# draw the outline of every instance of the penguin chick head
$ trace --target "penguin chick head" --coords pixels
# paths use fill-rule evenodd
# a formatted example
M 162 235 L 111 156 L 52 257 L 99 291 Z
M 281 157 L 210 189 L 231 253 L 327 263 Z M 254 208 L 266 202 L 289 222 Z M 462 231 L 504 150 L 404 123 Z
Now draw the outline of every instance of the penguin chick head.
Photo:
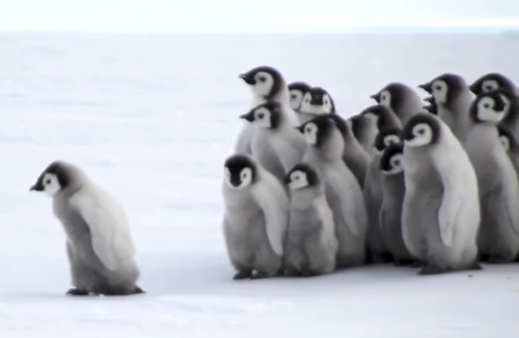
M 257 167 L 251 158 L 246 155 L 237 154 L 230 157 L 226 160 L 224 165 L 225 181 L 228 186 L 232 189 L 242 189 L 246 187 L 251 185 L 256 180 L 257 172 Z
M 497 90 L 490 92 L 481 94 L 476 97 L 472 104 L 470 111 L 470 115 L 473 121 L 477 123 L 482 122 L 497 123 L 501 121 L 506 114 L 507 107 L 507 103 L 504 97 L 499 90 Z
M 292 168 L 287 174 L 284 179 L 284 183 L 292 190 L 297 190 L 309 187 L 315 186 L 319 183 L 319 179 L 316 170 L 309 165 L 305 163 L 299 163 Z
M 395 143 L 387 146 L 384 150 L 380 159 L 380 165 L 379 167 L 382 172 L 387 175 L 392 175 L 400 173 L 404 170 L 403 165 L 402 157 L 403 157 L 403 143 Z
M 375 123 L 380 130 L 384 126 L 388 122 L 390 114 L 394 114 L 391 108 L 381 104 L 371 106 L 363 110 L 359 115 L 363 116 L 369 119 Z
M 281 110 L 282 108 L 280 104 L 275 102 L 268 102 L 258 106 L 254 108 L 246 114 L 239 116 L 242 118 L 250 122 L 254 126 L 258 128 L 269 129 L 273 129 L 277 128 L 280 122 L 281 116 Z
M 502 144 L 504 149 L 507 153 L 511 151 L 513 149 L 517 149 L 518 145 L 516 140 L 512 133 L 505 127 L 501 125 L 498 124 L 497 126 L 499 138 Z
M 402 135 L 406 146 L 417 147 L 428 145 L 437 142 L 441 131 L 441 125 L 438 117 L 432 114 L 426 113 L 419 113 L 412 116 L 404 127 Z
M 78 168 L 74 168 L 69 164 L 62 161 L 54 161 L 41 173 L 36 182 L 30 189 L 30 191 L 34 191 L 43 192 L 53 198 L 57 193 L 71 185 L 73 178 L 73 173 L 79 174 L 80 172 Z
M 472 83 L 469 87 L 472 92 L 476 95 L 478 95 L 500 89 L 512 92 L 513 93 L 517 91 L 515 84 L 509 79 L 503 75 L 499 73 L 489 73 L 477 79 L 474 83 Z
M 386 147 L 392 144 L 399 143 L 403 142 L 402 134 L 402 130 L 397 127 L 388 127 L 380 130 L 375 138 L 374 144 L 376 149 L 379 151 L 383 151 Z
M 410 89 L 409 87 L 402 83 L 394 82 L 390 83 L 377 93 L 370 96 L 370 98 L 374 99 L 378 104 L 386 106 L 392 109 L 397 110 L 402 104 L 404 100 L 406 95 L 409 93 Z
M 458 96 L 467 86 L 465 80 L 460 76 L 456 74 L 449 73 L 445 73 L 437 77 L 429 82 L 417 86 L 433 96 L 435 102 L 444 104 L 448 104 Z
M 297 127 L 304 137 L 307 143 L 312 146 L 319 147 L 332 137 L 335 131 L 340 132 L 334 120 L 328 115 L 319 115 L 314 118 L 310 120 L 298 127 Z
M 255 97 L 260 98 L 264 100 L 268 100 L 278 93 L 285 84 L 282 76 L 280 72 L 274 68 L 269 66 L 261 66 L 252 69 L 245 73 L 238 75 L 250 88 L 254 96 Z
M 324 89 L 320 87 L 311 87 L 305 94 L 302 101 L 300 110 L 304 113 L 316 115 L 323 114 L 334 114 L 335 112 L 334 102 L 328 92 Z
M 307 84 L 304 82 L 293 82 L 288 85 L 289 95 L 289 102 L 290 106 L 293 110 L 297 111 L 300 109 L 303 98 L 306 93 L 311 87 Z

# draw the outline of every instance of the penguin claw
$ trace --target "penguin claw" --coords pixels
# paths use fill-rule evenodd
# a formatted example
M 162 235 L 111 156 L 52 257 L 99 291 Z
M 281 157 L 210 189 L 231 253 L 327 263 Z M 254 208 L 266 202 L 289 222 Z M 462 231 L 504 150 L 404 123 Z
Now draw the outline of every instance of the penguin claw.
M 83 289 L 74 288 L 70 288 L 66 293 L 66 295 L 77 296 L 89 296 L 90 294 L 90 292 Z
M 234 275 L 233 280 L 238 280 L 251 278 L 252 276 L 252 271 L 247 269 L 248 270 L 240 270 Z

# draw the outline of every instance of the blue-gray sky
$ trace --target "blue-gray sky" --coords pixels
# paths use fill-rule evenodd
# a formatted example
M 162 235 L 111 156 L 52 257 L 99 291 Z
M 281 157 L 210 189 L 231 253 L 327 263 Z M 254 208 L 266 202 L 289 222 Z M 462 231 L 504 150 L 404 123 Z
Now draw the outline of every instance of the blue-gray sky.
M 502 25 L 509 26 L 519 26 L 519 0 L 305 0 L 0 0 L 0 30 L 102 31 L 117 32 L 223 32 L 263 31 L 267 32 L 336 30 L 341 28 L 402 25 L 449 26 L 455 25 L 488 26 Z

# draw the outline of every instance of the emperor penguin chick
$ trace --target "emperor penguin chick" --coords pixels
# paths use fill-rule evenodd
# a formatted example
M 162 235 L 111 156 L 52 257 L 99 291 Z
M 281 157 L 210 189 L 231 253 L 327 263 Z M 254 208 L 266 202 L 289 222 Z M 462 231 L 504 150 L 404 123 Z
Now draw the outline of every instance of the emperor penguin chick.
M 318 115 L 325 114 L 335 114 L 336 112 L 334 103 L 329 93 L 324 89 L 320 87 L 310 87 L 305 94 L 302 101 L 299 113 L 299 118 L 301 123 L 304 123 L 308 121 Z
M 394 143 L 387 146 L 383 152 L 380 161 L 380 169 L 382 173 L 382 204 L 380 209 L 379 220 L 383 238 L 387 248 L 394 258 L 396 266 L 411 265 L 415 260 L 408 250 L 403 240 L 402 229 L 402 210 L 405 193 L 405 187 L 402 161 L 403 151 L 403 143 Z
M 379 220 L 380 209 L 382 205 L 383 200 L 382 179 L 382 175 L 380 171 L 380 161 L 383 151 L 388 145 L 402 142 L 401 129 L 397 127 L 388 127 L 380 131 L 377 136 L 375 142 L 376 153 L 373 157 L 367 169 L 364 185 L 363 196 L 366 207 L 368 218 L 367 242 L 370 261 L 373 263 L 386 263 L 394 260 L 385 242 L 381 226 Z
M 370 106 L 361 112 L 360 115 L 367 117 L 374 121 L 379 131 L 386 128 L 402 128 L 402 124 L 399 118 L 391 108 L 387 106 L 379 104 L 379 105 Z
M 366 209 L 362 197 L 362 190 L 355 177 L 342 159 L 344 140 L 334 120 L 328 115 L 320 115 L 299 127 L 309 145 L 306 151 L 302 161 L 314 168 L 322 179 L 325 187 L 326 199 L 332 210 L 335 226 L 335 233 L 339 243 L 339 247 L 337 255 L 337 267 L 349 267 L 364 264 L 366 255 L 365 240 L 367 221 Z
M 63 161 L 54 161 L 41 174 L 30 190 L 43 192 L 53 198 L 53 213 L 63 225 L 67 239 L 67 254 L 70 266 L 73 287 L 66 294 L 77 296 L 93 294 L 112 295 L 125 295 L 143 293 L 142 289 L 135 284 L 140 274 L 135 259 L 135 250 L 127 218 L 123 209 L 111 196 L 95 183 L 91 181 L 83 170 L 73 164 Z
M 330 273 L 335 269 L 338 244 L 335 234 L 335 228 L 332 212 L 326 200 L 323 183 L 315 170 L 307 164 L 299 163 L 286 175 L 285 182 L 290 190 L 290 213 L 288 229 L 284 252 L 284 267 L 289 276 L 315 276 Z
M 481 260 L 487 260 L 492 263 L 503 263 L 515 261 L 519 250 L 519 183 L 516 171 L 500 140 L 497 125 L 505 114 L 505 103 L 497 90 L 492 92 L 480 94 L 475 100 L 471 110 L 470 115 L 474 123 L 469 132 L 467 138 L 466 150 L 477 174 L 481 214 L 481 223 L 478 236 L 478 246 Z
M 373 99 L 378 103 L 390 107 L 400 119 L 404 126 L 412 116 L 423 111 L 421 98 L 412 88 L 402 83 L 394 82 L 387 85 L 377 93 L 370 96 Z
M 424 261 L 427 265 L 419 271 L 419 275 L 437 274 L 449 271 L 467 269 L 480 269 L 477 260 L 478 249 L 476 243 L 476 238 L 480 221 L 480 211 L 478 197 L 478 187 L 476 175 L 467 154 L 458 140 L 447 125 L 435 115 L 424 113 L 412 117 L 403 129 L 404 143 L 403 160 L 405 188 L 406 188 L 402 212 L 402 227 L 404 243 L 411 254 L 418 259 Z
M 237 271 L 233 279 L 255 279 L 273 276 L 282 273 L 282 264 L 283 246 L 288 225 L 289 207 L 289 200 L 281 183 L 251 157 L 247 155 L 237 154 L 228 158 L 225 162 L 225 177 L 222 190 L 225 207 L 223 226 L 228 255 L 232 264 Z
M 500 90 L 504 90 L 516 95 L 519 95 L 519 91 L 517 87 L 512 80 L 502 74 L 498 73 L 488 73 L 478 79 L 469 86 L 470 90 L 476 95 L 478 95 L 500 89 Z
M 295 111 L 290 107 L 288 87 L 281 73 L 275 68 L 268 66 L 261 66 L 252 69 L 245 73 L 238 76 L 249 86 L 253 96 L 251 107 L 252 108 L 269 101 L 278 103 L 284 106 L 282 111 L 288 124 L 295 126 L 299 126 L 299 120 Z M 245 124 L 240 133 L 236 142 L 235 149 L 235 153 L 251 154 L 252 150 L 251 147 L 252 137 L 255 131 L 249 124 Z
M 468 86 L 464 79 L 458 75 L 449 73 L 445 73 L 435 78 L 429 82 L 418 86 L 433 96 L 435 105 L 437 110 L 437 114 L 451 129 L 460 142 L 464 144 L 465 140 L 470 124 L 469 110 L 473 100 L 472 95 Z
M 287 172 L 296 164 L 300 161 L 306 148 L 306 142 L 300 132 L 286 121 L 286 116 L 283 111 L 286 107 L 276 102 L 267 102 L 254 108 L 248 113 L 241 116 L 240 117 L 250 122 L 257 130 L 254 135 L 251 142 L 252 156 L 266 169 L 276 176 L 281 184 Z
M 307 83 L 303 82 L 293 82 L 288 85 L 289 95 L 289 100 L 291 108 L 297 113 L 299 113 L 301 106 L 302 101 L 303 103 L 303 98 L 308 91 L 311 87 Z
M 367 168 L 370 162 L 371 158 L 369 155 L 355 137 L 349 125 L 337 114 L 330 114 L 329 117 L 335 121 L 336 125 L 343 136 L 344 142 L 344 150 L 342 158 L 346 165 L 352 172 L 356 178 L 361 188 L 363 187 Z
M 373 145 L 375 138 L 378 133 L 377 122 L 373 119 L 360 115 L 355 115 L 347 119 L 346 122 L 352 131 L 355 137 L 368 154 L 368 155 L 373 156 L 376 152 Z

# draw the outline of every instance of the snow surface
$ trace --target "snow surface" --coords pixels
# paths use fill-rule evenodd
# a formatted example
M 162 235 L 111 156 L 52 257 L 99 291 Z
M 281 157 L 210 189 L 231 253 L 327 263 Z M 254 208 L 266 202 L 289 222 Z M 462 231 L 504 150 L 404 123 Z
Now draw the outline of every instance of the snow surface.
M 368 97 L 391 80 L 419 84 L 445 71 L 457 72 L 471 81 L 486 72 L 500 71 L 519 81 L 518 40 L 492 36 L 466 36 L 272 35 L 109 35 L 0 33 L 0 153 L 2 157 L 0 176 L 0 332 L 1 338 L 32 337 L 248 337 L 342 337 L 385 338 L 516 337 L 519 327 L 519 269 L 517 265 L 484 266 L 484 270 L 432 276 L 417 276 L 414 269 L 388 266 L 363 267 L 309 279 L 278 278 L 253 281 L 231 281 L 233 271 L 227 259 L 221 228 L 222 206 L 220 191 L 224 159 L 228 156 L 241 124 L 237 117 L 249 107 L 251 94 L 236 75 L 262 63 L 278 67 L 289 81 L 302 80 L 328 89 L 344 117 L 374 103 Z M 52 214 L 50 198 L 28 191 L 42 170 L 54 159 L 65 159 L 81 166 L 123 204 L 130 218 L 142 273 L 139 283 L 148 293 L 139 296 L 74 298 L 63 295 L 70 286 L 63 230 Z

